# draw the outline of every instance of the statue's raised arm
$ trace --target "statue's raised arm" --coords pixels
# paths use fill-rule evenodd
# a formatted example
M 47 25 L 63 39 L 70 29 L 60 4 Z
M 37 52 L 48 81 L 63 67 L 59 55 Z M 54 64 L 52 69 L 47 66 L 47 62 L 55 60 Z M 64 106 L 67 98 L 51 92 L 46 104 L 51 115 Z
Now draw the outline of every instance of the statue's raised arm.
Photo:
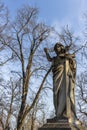
M 44 50 L 46 54 L 47 60 L 51 62 L 52 62 L 52 60 L 53 58 L 49 55 L 48 50 L 47 48 L 44 48 Z

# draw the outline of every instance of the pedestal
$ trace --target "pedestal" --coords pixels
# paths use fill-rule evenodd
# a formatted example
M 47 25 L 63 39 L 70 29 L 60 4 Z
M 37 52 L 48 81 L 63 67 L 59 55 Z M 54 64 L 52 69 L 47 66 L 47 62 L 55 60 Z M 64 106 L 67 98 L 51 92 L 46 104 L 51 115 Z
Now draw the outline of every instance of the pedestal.
M 53 120 L 55 121 L 48 119 L 46 124 L 45 124 L 40 128 L 37 130 L 85 130 L 83 126 L 82 125 L 78 125 L 78 126 L 75 124 L 73 124 L 73 125 L 69 123 L 67 119 L 65 120 L 66 119 L 62 120 L 58 120 L 58 121 Z

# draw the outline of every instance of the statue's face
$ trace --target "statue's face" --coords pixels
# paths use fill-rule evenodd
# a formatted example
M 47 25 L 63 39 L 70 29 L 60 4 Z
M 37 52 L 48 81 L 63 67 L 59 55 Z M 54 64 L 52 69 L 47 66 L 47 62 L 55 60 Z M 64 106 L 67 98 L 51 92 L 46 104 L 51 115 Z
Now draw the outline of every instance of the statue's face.
M 58 53 L 59 52 L 60 52 L 62 48 L 60 45 L 57 45 L 56 49 Z
M 61 44 L 57 43 L 55 46 L 55 50 L 56 54 L 57 54 L 61 53 L 64 48 L 65 47 Z

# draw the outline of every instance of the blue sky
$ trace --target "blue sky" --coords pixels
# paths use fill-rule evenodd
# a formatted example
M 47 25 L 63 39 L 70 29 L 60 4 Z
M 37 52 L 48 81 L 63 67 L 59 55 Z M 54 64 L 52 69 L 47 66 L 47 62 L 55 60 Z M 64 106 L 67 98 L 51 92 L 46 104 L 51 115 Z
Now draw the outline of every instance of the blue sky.
M 54 27 L 58 28 L 62 26 L 69 25 L 77 31 L 77 30 L 81 30 L 83 28 L 84 20 L 84 12 L 86 12 L 87 8 L 86 10 L 87 0 L 2 0 L 7 6 L 9 9 L 12 16 L 14 17 L 15 12 L 16 14 L 16 9 L 20 8 L 23 4 L 28 4 L 32 6 L 35 6 L 39 8 L 39 18 L 45 22 L 49 25 L 56 26 Z
M 85 29 L 85 21 L 84 14 L 87 10 L 87 0 L 0 0 L 5 3 L 5 5 L 9 8 L 11 16 L 14 17 L 16 13 L 16 10 L 22 6 L 24 4 L 28 4 L 32 6 L 34 6 L 38 8 L 39 8 L 39 18 L 40 20 L 45 22 L 48 25 L 54 26 L 58 32 L 60 31 L 61 27 L 68 25 L 69 25 L 69 27 L 73 30 L 75 34 L 81 38 L 83 38 L 83 32 Z M 82 40 L 81 44 L 84 44 L 84 38 L 83 41 Z M 53 37 L 55 37 L 54 35 Z

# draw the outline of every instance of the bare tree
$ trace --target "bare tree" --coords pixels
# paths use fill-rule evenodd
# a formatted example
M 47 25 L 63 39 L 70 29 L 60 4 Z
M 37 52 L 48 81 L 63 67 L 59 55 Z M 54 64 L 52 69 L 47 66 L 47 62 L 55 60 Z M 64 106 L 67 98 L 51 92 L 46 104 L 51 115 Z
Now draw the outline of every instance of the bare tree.
M 19 87 L 20 87 L 19 81 L 15 81 L 15 82 L 11 79 L 8 83 L 4 83 L 4 80 L 3 83 L 0 84 L 0 89 L 1 87 L 0 91 L 1 95 L 0 96 L 0 122 L 2 126 L 3 130 L 9 129 L 8 128 L 10 124 L 11 117 L 14 116 L 15 118 L 17 117 L 18 109 L 20 105 L 19 106 L 20 102 L 20 98 L 21 96 Z
M 83 45 L 80 53 L 81 57 L 80 65 L 81 67 L 80 66 L 81 70 L 79 71 L 81 71 L 78 76 L 77 79 L 77 94 L 76 95 L 78 107 L 77 109 L 77 113 L 80 120 L 82 120 L 82 121 L 87 127 L 87 108 L 86 110 L 87 106 L 87 13 L 85 13 L 85 21 L 86 19 L 85 24 L 85 29 L 84 34 L 85 38 L 84 36 L 84 43 L 86 44 Z
M 33 108 L 29 114 L 27 114 L 24 125 L 24 128 L 27 129 L 34 130 L 38 128 L 36 127 L 38 127 L 45 123 L 44 121 L 46 120 L 46 116 L 45 109 L 44 109 L 46 106 L 47 105 L 43 103 L 45 102 L 43 102 L 41 97 L 39 97 L 35 104 Z
M 44 62 L 44 58 L 42 53 L 40 53 L 41 51 L 42 46 L 45 41 L 45 39 L 49 36 L 50 28 L 44 24 L 42 23 L 38 23 L 37 17 L 38 11 L 38 9 L 28 6 L 23 6 L 19 11 L 18 9 L 16 20 L 11 24 L 9 33 L 5 37 L 1 36 L 0 42 L 1 40 L 1 45 L 7 47 L 7 50 L 8 48 L 11 55 L 12 53 L 12 58 L 14 59 L 15 63 L 15 64 L 14 68 L 12 72 L 20 76 L 22 80 L 21 87 L 22 92 L 21 99 L 20 107 L 17 120 L 17 129 L 20 130 L 24 122 L 24 120 L 26 116 L 31 110 L 34 106 L 37 100 L 42 89 L 44 83 L 51 69 L 48 70 L 44 65 L 42 61 L 43 60 Z M 31 87 L 31 83 L 33 79 L 37 78 L 40 77 L 39 86 L 39 87 L 36 93 L 33 101 L 27 105 L 27 99 L 29 88 Z M 19 70 L 17 70 L 18 68 L 16 67 L 18 64 L 19 66 Z M 39 75 L 38 73 L 39 71 Z M 34 85 L 36 85 L 35 83 Z
M 87 106 L 87 80 L 86 76 L 87 78 L 87 73 L 86 72 L 82 72 L 78 77 L 78 82 L 77 86 L 78 86 L 77 93 L 76 97 L 77 95 L 77 99 L 78 103 L 77 101 L 78 104 L 77 113 L 80 120 L 82 120 L 82 121 L 86 126 L 87 124 L 87 108 L 86 110 Z
M 3 39 L 7 39 L 9 32 L 9 27 L 10 29 L 9 22 L 9 12 L 7 8 L 4 4 L 0 2 L 0 66 L 2 66 L 10 60 L 12 59 L 12 55 L 9 56 L 8 54 L 8 56 L 4 55 L 4 50 L 6 49 L 4 44 L 2 44 L 2 39 L 5 40 Z
M 10 106 L 9 105 L 7 109 L 6 106 L 7 101 L 6 103 L 5 99 L 8 100 L 8 97 L 7 99 L 6 94 L 4 90 L 5 85 L 1 82 L 3 82 L 3 78 L 1 72 L 0 75 L 0 95 L 1 93 L 0 98 L 0 123 L 3 129 L 5 129 L 7 127 L 9 118 L 10 116 L 12 100 L 11 103 Z M 7 36 L 7 34 L 6 34 L 8 29 L 9 19 L 9 15 L 8 10 L 4 4 L 0 2 L 0 39 L 3 37 Z M 4 65 L 6 63 L 12 58 L 10 57 L 5 57 L 5 58 L 1 55 L 3 55 L 3 51 L 5 50 L 5 46 L 2 44 L 1 39 L 0 42 L 0 67 Z M 9 109 L 9 112 L 6 110 Z M 6 118 L 5 116 L 6 113 Z M 8 86 L 7 84 L 6 86 Z M 11 101 L 12 99 L 11 97 Z

